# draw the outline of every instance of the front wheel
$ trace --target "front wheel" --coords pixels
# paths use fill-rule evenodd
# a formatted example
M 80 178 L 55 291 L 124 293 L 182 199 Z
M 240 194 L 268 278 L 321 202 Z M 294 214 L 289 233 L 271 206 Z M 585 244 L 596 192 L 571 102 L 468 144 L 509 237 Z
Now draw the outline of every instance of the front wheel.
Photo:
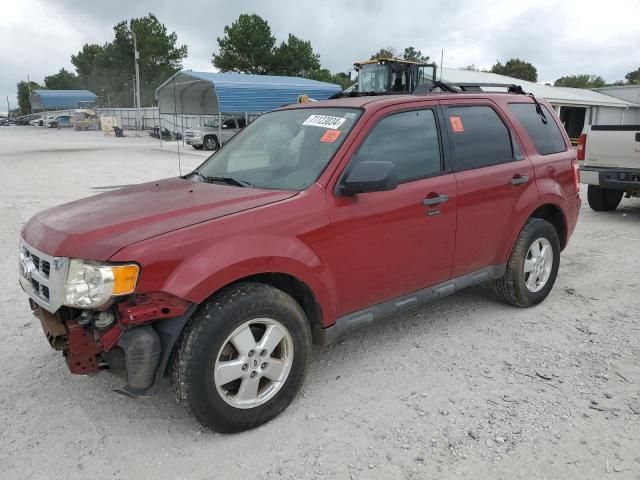
M 181 337 L 171 364 L 171 383 L 179 403 L 203 425 L 221 433 L 235 433 L 256 427 L 274 418 L 290 404 L 302 386 L 306 374 L 311 346 L 311 334 L 309 324 L 303 310 L 294 299 L 279 289 L 261 283 L 240 283 L 226 289 L 202 305 L 186 327 Z
M 621 190 L 602 188 L 595 185 L 588 185 L 587 195 L 589 206 L 595 211 L 611 211 L 616 209 L 621 201 L 624 192 Z
M 219 148 L 219 144 L 218 140 L 216 136 L 206 136 L 204 139 L 204 146 L 206 150 L 216 150 Z
M 502 301 L 518 307 L 530 307 L 542 302 L 549 294 L 556 280 L 560 259 L 560 242 L 555 228 L 546 220 L 538 218 L 531 218 L 522 229 L 516 241 L 507 264 L 505 274 L 500 278 L 493 281 L 493 287 L 497 297 Z

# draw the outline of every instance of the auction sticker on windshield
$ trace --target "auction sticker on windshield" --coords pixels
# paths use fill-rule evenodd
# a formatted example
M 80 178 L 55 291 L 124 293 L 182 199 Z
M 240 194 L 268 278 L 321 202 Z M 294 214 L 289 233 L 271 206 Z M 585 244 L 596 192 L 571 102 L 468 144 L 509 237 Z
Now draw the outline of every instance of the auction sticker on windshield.
M 347 119 L 340 117 L 321 115 L 315 114 L 308 117 L 302 124 L 306 126 L 313 126 L 325 128 L 338 129 Z

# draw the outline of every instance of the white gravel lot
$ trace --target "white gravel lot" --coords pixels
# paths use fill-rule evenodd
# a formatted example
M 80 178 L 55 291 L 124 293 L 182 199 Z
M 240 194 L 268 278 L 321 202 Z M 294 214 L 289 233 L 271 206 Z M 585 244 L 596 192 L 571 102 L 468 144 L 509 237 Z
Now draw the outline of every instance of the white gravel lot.
M 205 431 L 176 404 L 167 382 L 156 397 L 134 400 L 112 392 L 122 381 L 107 373 L 86 377 L 70 375 L 61 355 L 50 348 L 17 282 L 17 244 L 21 225 L 40 209 L 101 192 L 100 187 L 130 184 L 178 174 L 176 151 L 159 151 L 159 142 L 148 138 L 112 138 L 93 132 L 60 131 L 29 127 L 0 127 L 0 186 L 2 225 L 0 232 L 0 304 L 3 333 L 0 340 L 0 479 L 132 478 L 249 479 L 288 478 L 373 479 L 503 478 L 512 479 L 640 479 L 640 199 L 623 200 L 622 206 L 613 213 L 595 213 L 584 203 L 578 227 L 562 259 L 558 281 L 549 298 L 537 308 L 522 310 L 499 304 L 487 287 L 474 288 L 429 305 L 412 314 L 388 320 L 349 335 L 333 346 L 314 349 L 312 364 L 303 392 L 281 416 L 257 429 L 230 437 Z M 182 155 L 183 172 L 201 162 L 207 154 L 188 148 Z

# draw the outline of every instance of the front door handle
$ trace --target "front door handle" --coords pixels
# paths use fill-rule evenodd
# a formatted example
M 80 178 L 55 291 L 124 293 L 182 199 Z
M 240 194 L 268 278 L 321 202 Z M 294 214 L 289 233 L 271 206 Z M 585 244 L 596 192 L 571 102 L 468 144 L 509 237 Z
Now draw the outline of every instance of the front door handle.
M 519 185 L 527 183 L 529 181 L 529 177 L 525 175 L 516 174 L 509 182 L 513 185 Z
M 440 204 L 448 201 L 448 196 L 446 195 L 437 195 L 435 196 L 431 196 L 426 198 L 422 200 L 422 204 L 428 206 Z

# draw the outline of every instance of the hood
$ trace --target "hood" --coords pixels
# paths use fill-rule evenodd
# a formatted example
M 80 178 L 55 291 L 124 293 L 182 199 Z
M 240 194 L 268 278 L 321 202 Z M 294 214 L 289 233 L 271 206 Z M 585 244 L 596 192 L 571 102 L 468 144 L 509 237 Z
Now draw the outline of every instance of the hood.
M 27 223 L 22 232 L 24 240 L 42 252 L 52 255 L 105 261 L 123 247 L 161 234 L 202 222 L 283 200 L 293 196 L 298 192 L 265 190 L 196 182 L 180 178 L 173 178 L 124 188 L 75 201 L 40 212 Z

